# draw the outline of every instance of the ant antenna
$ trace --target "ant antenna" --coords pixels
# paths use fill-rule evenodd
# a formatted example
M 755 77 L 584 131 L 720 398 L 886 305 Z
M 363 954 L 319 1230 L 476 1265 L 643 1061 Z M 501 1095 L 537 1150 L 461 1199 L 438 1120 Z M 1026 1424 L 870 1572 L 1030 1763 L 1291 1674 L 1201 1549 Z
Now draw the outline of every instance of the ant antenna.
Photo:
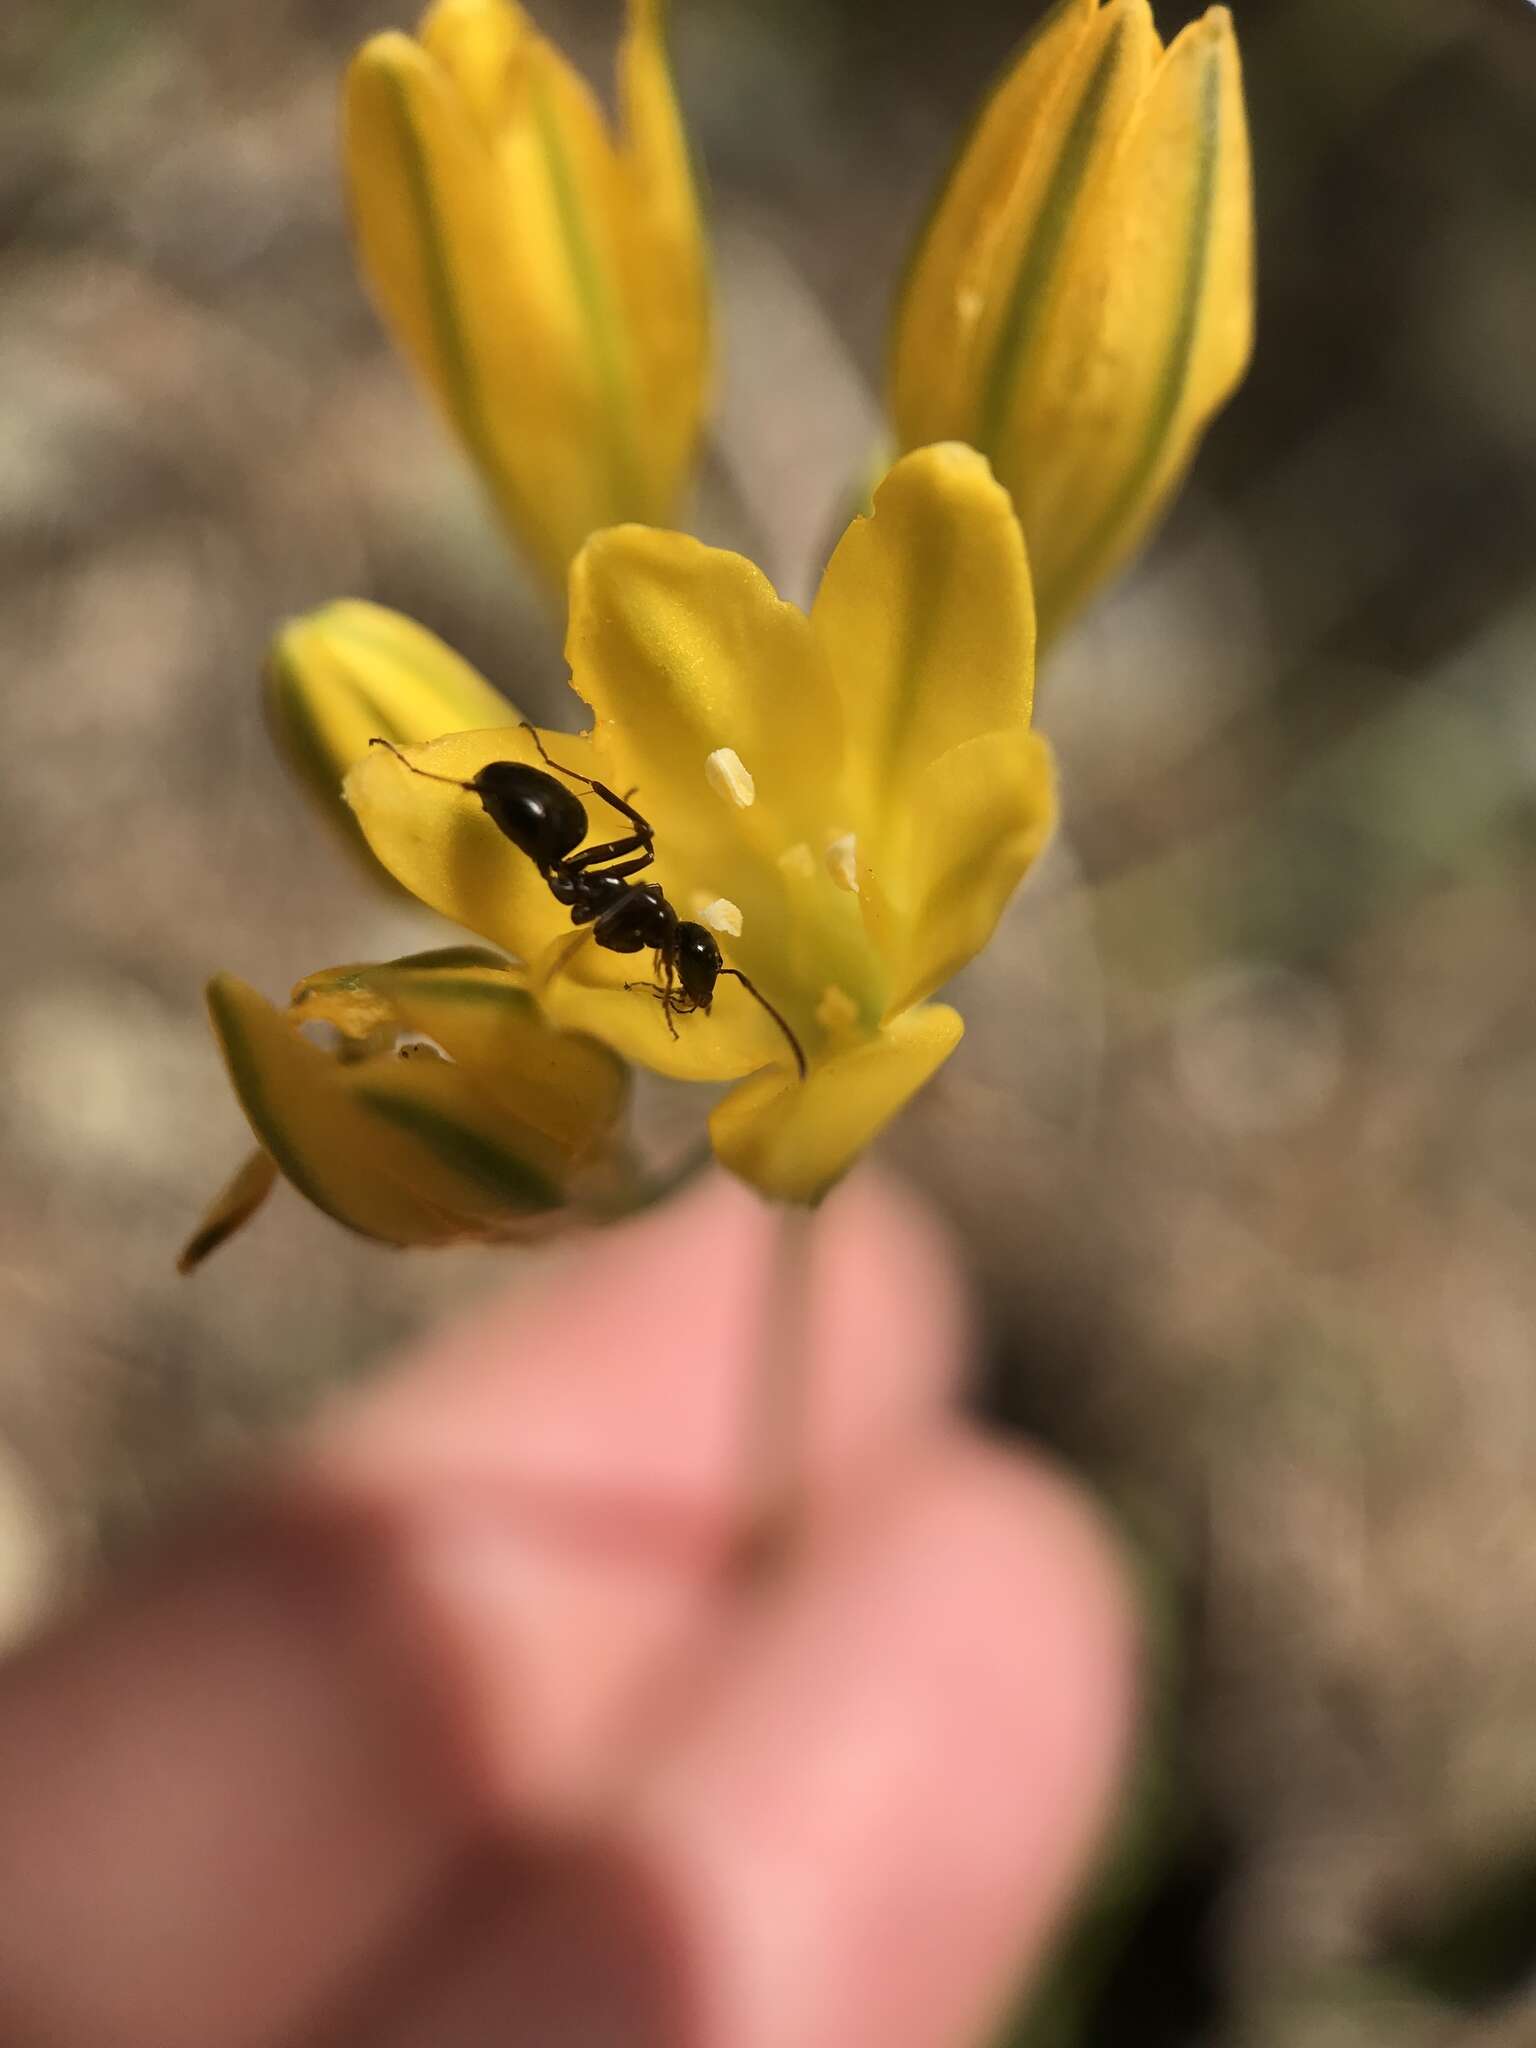
M 797 1037 L 779 1010 L 769 1001 L 746 975 L 734 967 L 722 966 L 719 973 L 738 980 L 774 1020 L 790 1045 L 796 1062 L 799 1077 L 802 1082 L 807 1078 L 807 1064 L 803 1050 Z
M 396 745 L 387 738 L 375 736 L 369 740 L 370 746 L 383 746 L 389 751 L 411 772 L 424 778 L 437 780 L 466 791 L 474 791 L 475 785 L 471 782 L 426 770 L 409 761 Z

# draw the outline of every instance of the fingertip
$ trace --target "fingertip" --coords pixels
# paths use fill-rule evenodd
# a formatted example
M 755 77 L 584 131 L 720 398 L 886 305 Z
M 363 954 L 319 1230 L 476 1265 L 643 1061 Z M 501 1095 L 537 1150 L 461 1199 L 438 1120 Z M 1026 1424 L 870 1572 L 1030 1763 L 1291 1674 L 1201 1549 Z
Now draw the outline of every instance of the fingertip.
M 1113 1546 L 1098 1517 L 1064 1478 L 956 1429 L 916 1454 L 901 1473 L 818 1531 L 695 1704 L 638 1802 L 633 1836 L 672 1889 L 713 2017 L 711 2037 L 760 2048 L 827 2048 L 853 2040 L 879 2040 L 889 2048 L 982 2037 L 1025 1968 L 1037 1962 L 1101 1838 L 1127 1748 L 1135 1697 L 1135 1628 Z
M 943 1232 L 918 1200 L 889 1179 L 856 1176 L 811 1217 L 770 1205 L 724 1174 L 711 1174 L 660 1210 L 577 1243 L 434 1338 L 393 1383 L 338 1418 L 324 1450 L 331 1472 L 355 1484 L 427 1490 L 474 1472 L 488 1482 L 568 1483 L 618 1496 L 659 1494 L 712 1515 L 737 1506 L 755 1391 L 776 1343 L 808 1354 L 794 1372 L 807 1397 L 803 1415 L 805 1469 L 817 1486 L 842 1483 L 852 1468 L 933 1415 L 960 1378 L 967 1344 L 963 1289 Z
M 856 1173 L 832 1194 L 822 1208 L 824 1257 L 835 1276 L 843 1313 L 883 1330 L 898 1322 L 912 1348 L 929 1356 L 936 1374 L 929 1391 L 952 1390 L 974 1348 L 974 1315 L 960 1251 L 951 1228 L 909 1182 L 872 1167 Z

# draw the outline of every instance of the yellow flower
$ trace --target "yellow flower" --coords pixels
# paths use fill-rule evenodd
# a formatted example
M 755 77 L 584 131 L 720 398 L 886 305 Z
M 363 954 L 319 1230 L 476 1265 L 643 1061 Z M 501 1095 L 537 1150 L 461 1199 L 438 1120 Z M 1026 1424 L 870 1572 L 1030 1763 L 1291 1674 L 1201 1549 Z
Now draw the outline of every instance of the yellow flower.
M 298 983 L 285 1013 L 230 975 L 209 983 L 209 1011 L 238 1098 L 262 1147 L 217 1197 L 181 1256 L 183 1271 L 197 1264 L 255 1211 L 280 1172 L 309 1200 L 355 1232 L 396 1245 L 528 1238 L 555 1226 L 612 1159 L 628 1090 L 624 1063 L 595 1041 L 558 1030 L 541 1013 L 505 960 L 462 946 L 381 964 L 335 967 Z M 329 1050 L 302 1034 L 313 1023 L 328 1028 L 336 1042 Z
M 368 41 L 353 60 L 345 97 L 346 154 L 360 262 L 384 317 L 435 395 L 504 517 L 552 588 L 563 592 L 568 561 L 590 532 L 623 520 L 663 521 L 673 515 L 692 468 L 711 365 L 709 294 L 703 231 L 661 35 L 661 0 L 632 0 L 618 67 L 619 132 L 612 132 L 589 88 L 511 0 L 436 0 L 414 38 L 391 32 Z
M 499 832 L 474 795 L 416 771 L 467 781 L 494 759 L 538 763 L 531 735 L 518 728 L 454 735 L 398 756 L 378 748 L 350 775 L 346 791 L 377 857 L 419 898 L 528 963 L 530 984 L 552 1016 L 663 1072 L 691 1079 L 741 1082 L 714 1110 L 710 1133 L 721 1161 L 768 1194 L 813 1201 L 945 1060 L 962 1035 L 959 1015 L 926 999 L 980 948 L 1051 828 L 1055 804 L 1049 749 L 1029 728 L 1035 623 L 1023 541 L 1008 498 L 974 451 L 946 444 L 901 460 L 835 551 L 809 616 L 782 600 L 749 561 L 677 534 L 627 526 L 595 536 L 573 564 L 567 649 L 575 688 L 595 713 L 590 734 L 543 736 L 556 763 L 633 796 L 656 830 L 654 875 L 681 916 L 713 923 L 725 954 L 785 1017 L 810 1059 L 803 1083 L 780 1028 L 737 982 L 721 981 L 711 1012 L 681 1019 L 672 1038 L 663 1006 L 625 984 L 649 978 L 649 959 L 610 954 L 573 928 L 530 860 Z M 586 796 L 592 842 L 611 840 L 627 828 L 594 796 Z
M 1060 0 L 988 102 L 950 176 L 915 252 L 894 325 L 889 408 L 903 447 L 951 436 L 981 448 L 1012 493 L 1028 542 L 1043 639 L 1050 637 L 1141 544 L 1187 470 L 1205 427 L 1242 378 L 1252 338 L 1252 210 L 1247 132 L 1235 35 L 1227 8 L 1214 6 L 1163 50 L 1146 0 Z

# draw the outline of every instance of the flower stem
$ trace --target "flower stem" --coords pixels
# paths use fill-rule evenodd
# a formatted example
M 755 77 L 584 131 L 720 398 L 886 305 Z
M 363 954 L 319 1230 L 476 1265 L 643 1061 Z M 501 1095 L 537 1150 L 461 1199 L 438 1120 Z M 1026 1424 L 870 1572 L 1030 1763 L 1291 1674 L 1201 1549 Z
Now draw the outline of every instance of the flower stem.
M 775 1206 L 775 1228 L 759 1333 L 758 1357 L 747 1386 L 743 1509 L 733 1566 L 743 1581 L 757 1582 L 771 1575 L 784 1560 L 799 1535 L 803 1511 L 805 1429 L 813 1352 L 811 1322 L 814 1209 L 787 1203 Z

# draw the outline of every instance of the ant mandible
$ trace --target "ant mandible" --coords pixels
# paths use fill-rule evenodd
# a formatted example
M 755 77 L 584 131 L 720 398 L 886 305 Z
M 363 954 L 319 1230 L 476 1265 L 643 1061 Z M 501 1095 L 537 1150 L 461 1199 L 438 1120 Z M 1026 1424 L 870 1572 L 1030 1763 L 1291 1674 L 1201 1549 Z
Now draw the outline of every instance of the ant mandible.
M 532 724 L 521 722 L 551 773 L 527 763 L 492 760 L 467 781 L 417 767 L 389 740 L 376 736 L 369 744 L 385 747 L 413 773 L 474 793 L 498 829 L 532 861 L 558 903 L 569 909 L 573 926 L 590 928 L 597 945 L 619 954 L 653 950 L 660 982 L 625 984 L 630 989 L 646 989 L 661 1001 L 671 1035 L 677 1037 L 675 1017 L 710 1011 L 719 977 L 737 979 L 775 1021 L 790 1046 L 802 1081 L 808 1068 L 800 1042 L 783 1016 L 742 971 L 725 965 L 714 937 L 701 923 L 680 919 L 658 884 L 633 880 L 655 860 L 654 828 L 629 802 L 602 783 L 553 762 Z M 560 775 L 588 790 L 627 820 L 633 829 L 627 835 L 577 852 L 590 827 L 584 803 L 554 776 Z

